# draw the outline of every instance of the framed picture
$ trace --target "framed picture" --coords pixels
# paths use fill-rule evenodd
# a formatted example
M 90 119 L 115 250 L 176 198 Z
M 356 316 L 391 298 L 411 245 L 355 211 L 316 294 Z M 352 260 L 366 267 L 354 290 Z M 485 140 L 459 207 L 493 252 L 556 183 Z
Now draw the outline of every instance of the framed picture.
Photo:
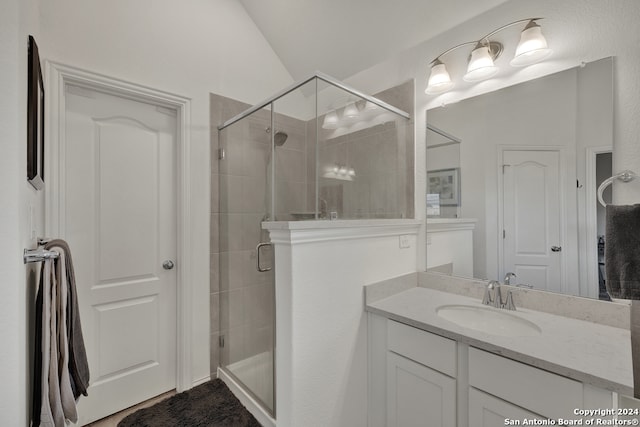
M 29 36 L 28 55 L 28 69 L 27 132 L 27 181 L 37 190 L 44 188 L 44 132 L 45 94 L 37 44 L 32 36 Z
M 453 168 L 451 169 L 446 169 L 430 171 L 427 172 L 427 194 L 439 194 L 439 204 L 442 206 L 458 206 L 460 203 L 460 168 Z

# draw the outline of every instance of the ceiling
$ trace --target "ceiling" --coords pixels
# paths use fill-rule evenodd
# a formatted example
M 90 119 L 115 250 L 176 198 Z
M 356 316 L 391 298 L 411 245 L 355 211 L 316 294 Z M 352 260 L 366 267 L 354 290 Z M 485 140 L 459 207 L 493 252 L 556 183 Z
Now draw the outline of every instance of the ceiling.
M 239 0 L 296 82 L 307 77 L 315 71 L 321 71 L 342 80 L 385 60 L 402 51 L 414 46 L 506 1 L 502 0 Z

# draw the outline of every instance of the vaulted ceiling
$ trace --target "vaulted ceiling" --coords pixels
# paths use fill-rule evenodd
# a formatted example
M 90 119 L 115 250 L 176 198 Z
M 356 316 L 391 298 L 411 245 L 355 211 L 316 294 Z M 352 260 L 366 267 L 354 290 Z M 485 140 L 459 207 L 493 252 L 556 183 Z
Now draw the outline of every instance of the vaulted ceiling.
M 340 79 L 344 79 L 387 59 L 397 53 L 414 46 L 506 1 L 502 0 L 239 0 L 295 80 L 299 80 L 318 70 Z

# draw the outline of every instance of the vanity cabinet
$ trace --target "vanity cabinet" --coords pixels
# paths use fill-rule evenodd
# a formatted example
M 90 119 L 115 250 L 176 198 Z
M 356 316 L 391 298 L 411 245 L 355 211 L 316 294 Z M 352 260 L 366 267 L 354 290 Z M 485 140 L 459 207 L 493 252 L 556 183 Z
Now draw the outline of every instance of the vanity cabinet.
M 520 407 L 471 387 L 469 390 L 469 427 L 492 427 L 505 425 L 505 419 L 519 420 L 528 419 L 543 419 L 538 415 L 523 409 Z
M 387 394 L 386 398 L 387 418 L 386 426 L 391 427 L 425 426 L 434 427 L 456 427 L 456 421 L 456 345 L 455 341 L 422 331 L 418 329 L 395 322 L 389 321 L 387 325 Z
M 456 383 L 454 379 L 418 363 L 389 351 L 387 358 L 387 427 L 425 426 L 442 427 L 456 427 Z
M 469 394 L 469 426 L 474 427 L 493 424 L 489 423 L 478 423 L 478 418 L 486 418 L 491 413 L 517 420 L 528 419 L 579 419 L 574 413 L 575 409 L 613 408 L 613 400 L 612 393 L 541 369 L 475 348 L 470 347 L 468 352 Z M 501 426 L 505 424 L 503 417 Z
M 611 392 L 520 362 L 429 332 L 369 313 L 369 426 L 405 427 L 409 426 L 448 427 L 493 427 L 505 424 L 505 420 L 562 419 L 579 419 L 574 413 L 575 409 L 613 408 L 615 395 Z M 381 371 L 387 372 L 382 379 Z M 381 394 L 379 388 L 385 388 Z

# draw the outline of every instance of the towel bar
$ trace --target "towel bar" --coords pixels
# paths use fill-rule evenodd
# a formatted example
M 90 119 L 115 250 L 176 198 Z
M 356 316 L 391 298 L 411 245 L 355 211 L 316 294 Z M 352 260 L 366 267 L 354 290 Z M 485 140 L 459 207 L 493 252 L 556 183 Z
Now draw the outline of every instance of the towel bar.
M 38 249 L 24 249 L 23 256 L 24 264 L 36 262 L 41 262 L 47 259 L 55 259 L 59 257 L 58 252 L 45 250 L 42 246 L 46 244 L 53 239 L 47 238 L 38 238 Z
M 638 177 L 635 173 L 629 170 L 626 170 L 622 172 L 609 178 L 602 182 L 597 191 L 597 197 L 600 204 L 604 207 L 606 207 L 606 204 L 603 199 L 603 193 L 607 186 L 613 183 L 614 180 L 617 179 L 621 180 L 623 182 L 629 182 Z
M 52 251 L 48 251 L 41 248 L 36 249 L 24 249 L 23 259 L 25 264 L 30 263 L 43 261 L 47 259 L 55 259 L 59 257 L 59 253 Z

